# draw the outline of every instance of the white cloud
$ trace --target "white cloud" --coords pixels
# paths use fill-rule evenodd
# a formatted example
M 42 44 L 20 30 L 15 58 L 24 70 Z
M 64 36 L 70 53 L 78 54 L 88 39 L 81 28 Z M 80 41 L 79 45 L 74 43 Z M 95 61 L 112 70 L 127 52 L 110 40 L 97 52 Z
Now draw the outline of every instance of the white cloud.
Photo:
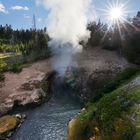
M 5 6 L 0 2 L 0 12 L 4 13 L 8 13 L 6 10 Z
M 12 6 L 11 9 L 14 10 L 25 10 L 26 11 L 30 9 L 26 6 L 22 6 L 16 5 L 17 6 Z
M 26 14 L 23 15 L 25 19 L 30 19 L 32 18 L 28 15 L 24 15 Z

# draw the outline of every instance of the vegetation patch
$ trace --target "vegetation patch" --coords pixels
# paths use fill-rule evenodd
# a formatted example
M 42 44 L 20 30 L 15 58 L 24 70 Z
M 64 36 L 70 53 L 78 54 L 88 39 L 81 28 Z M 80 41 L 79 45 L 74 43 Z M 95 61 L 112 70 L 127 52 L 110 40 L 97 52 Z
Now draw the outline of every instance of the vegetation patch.
M 50 55 L 50 50 L 48 47 L 49 36 L 46 33 L 46 28 L 43 29 L 45 30 L 13 30 L 11 26 L 10 25 L 6 25 L 4 26 L 0 26 L 0 68 L 0 72 L 10 71 L 15 72 L 19 72 L 21 71 L 24 64 L 32 63 L 32 62 L 43 59 L 48 58 Z
M 108 94 L 104 95 L 101 99 L 94 103 L 91 103 L 86 109 L 86 111 L 82 112 L 79 116 L 74 119 L 74 123 L 72 129 L 68 131 L 70 131 L 71 140 L 77 140 L 76 138 L 80 138 L 79 140 L 84 140 L 88 139 L 93 138 L 97 140 L 113 140 L 111 139 L 118 140 L 131 140 L 135 137 L 139 137 L 140 132 L 139 127 L 139 123 L 136 123 L 136 121 L 140 120 L 140 119 L 138 119 L 140 116 L 140 110 L 137 109 L 140 103 L 140 86 L 130 88 L 126 89 L 125 90 L 124 85 L 120 86 L 120 87 L 113 91 Z M 83 124 L 82 126 L 78 124 Z M 138 138 L 135 140 L 139 140 Z M 124 82 L 125 84 L 125 79 Z

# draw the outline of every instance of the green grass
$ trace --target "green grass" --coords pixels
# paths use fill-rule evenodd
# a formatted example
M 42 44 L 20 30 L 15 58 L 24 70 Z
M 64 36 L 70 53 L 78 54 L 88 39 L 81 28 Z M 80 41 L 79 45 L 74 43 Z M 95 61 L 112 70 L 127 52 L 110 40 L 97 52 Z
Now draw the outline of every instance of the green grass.
M 113 81 L 119 84 L 118 85 L 114 84 L 113 85 L 114 88 L 109 89 L 110 93 L 106 94 L 99 100 L 94 103 L 90 103 L 88 107 L 87 105 L 86 111 L 82 112 L 75 120 L 73 124 L 73 134 L 71 134 L 71 139 L 74 140 L 80 135 L 81 139 L 78 140 L 82 140 L 86 139 L 87 135 L 91 134 L 92 135 L 96 135 L 96 138 L 98 138 L 98 140 L 132 140 L 135 135 L 139 138 L 140 138 L 140 131 L 139 127 L 140 123 L 134 123 L 131 119 L 132 114 L 136 113 L 136 111 L 138 115 L 139 112 L 139 121 L 140 119 L 140 109 L 138 110 L 137 110 L 137 106 L 139 106 L 140 102 L 140 86 L 135 87 L 127 89 L 124 88 L 124 85 L 133 78 L 139 73 L 137 70 L 130 70 L 130 69 L 125 71 L 120 77 L 117 78 L 120 79 L 116 82 L 117 81 Z M 99 132 L 97 133 L 95 128 L 99 128 Z M 140 139 L 135 139 L 138 140 Z
M 7 71 L 11 71 L 16 73 L 17 72 L 21 72 L 22 68 L 22 64 L 21 64 L 17 62 L 9 63 L 4 62 L 6 61 L 0 60 L 0 72 L 2 73 Z
M 106 95 L 102 98 L 98 102 L 94 103 L 88 107 L 86 112 L 81 113 L 79 117 L 76 119 L 75 124 L 77 125 L 72 125 L 75 127 L 74 130 L 76 133 L 76 135 L 78 134 L 82 135 L 83 138 L 82 138 L 78 140 L 83 140 L 85 139 L 85 135 L 84 135 L 87 131 L 95 136 L 96 134 L 95 128 L 99 128 L 100 132 L 99 136 L 103 138 L 100 140 L 107 140 L 114 139 L 113 132 L 116 136 L 115 140 L 132 140 L 136 132 L 136 130 L 135 126 L 129 116 L 130 114 L 128 113 L 134 105 L 135 104 L 139 104 L 140 102 L 140 87 L 137 87 L 133 89 L 127 92 L 120 88 L 107 95 Z M 78 136 L 73 137 L 78 138 Z M 133 112 L 135 111 L 134 109 Z M 72 139 L 75 140 L 77 139 Z

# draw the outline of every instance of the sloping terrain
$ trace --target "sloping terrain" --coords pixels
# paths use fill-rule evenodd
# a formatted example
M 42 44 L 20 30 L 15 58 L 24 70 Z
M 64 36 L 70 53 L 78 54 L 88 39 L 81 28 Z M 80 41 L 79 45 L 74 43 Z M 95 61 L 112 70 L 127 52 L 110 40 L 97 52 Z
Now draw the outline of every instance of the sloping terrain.
M 134 78 L 134 79 L 127 83 L 123 84 L 116 89 L 109 93 L 105 95 L 99 100 L 95 102 L 90 104 L 84 109 L 82 111 L 79 115 L 69 122 L 69 131 L 68 140 L 121 140 L 140 140 L 140 77 L 139 75 Z
M 121 70 L 126 68 L 126 67 L 130 66 L 130 65 L 125 58 L 120 55 L 116 52 L 114 51 L 110 51 L 103 49 L 100 47 L 95 47 L 93 48 L 84 50 L 82 53 L 76 56 L 76 59 L 78 63 L 77 64 L 79 68 L 82 68 L 87 69 L 85 70 L 89 72 L 87 73 L 91 73 L 99 71 L 106 71 L 117 72 Z

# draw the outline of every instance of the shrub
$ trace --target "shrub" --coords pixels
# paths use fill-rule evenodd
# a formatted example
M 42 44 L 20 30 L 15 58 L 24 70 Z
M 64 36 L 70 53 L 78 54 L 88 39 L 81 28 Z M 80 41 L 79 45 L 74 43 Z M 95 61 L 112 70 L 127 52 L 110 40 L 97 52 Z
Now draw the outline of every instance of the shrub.
M 17 72 L 21 72 L 22 68 L 20 63 L 16 62 L 14 62 L 6 63 L 5 61 L 1 60 L 0 63 L 0 72 L 2 73 L 7 71 L 11 71 L 16 73 Z M 2 77 L 2 79 L 3 79 L 3 78 Z
M 102 23 L 101 23 L 100 19 L 96 24 L 96 22 L 92 22 L 88 24 L 88 27 L 87 27 L 90 32 L 90 37 L 88 41 L 87 46 L 91 46 L 92 47 L 100 45 L 101 42 L 104 34 L 107 29 L 107 25 Z
M 3 72 L 7 70 L 7 63 L 2 60 L 0 60 L 0 72 Z
M 22 68 L 20 63 L 15 62 L 13 63 L 10 65 L 9 64 L 8 71 L 13 71 L 11 72 L 17 73 L 22 71 Z

